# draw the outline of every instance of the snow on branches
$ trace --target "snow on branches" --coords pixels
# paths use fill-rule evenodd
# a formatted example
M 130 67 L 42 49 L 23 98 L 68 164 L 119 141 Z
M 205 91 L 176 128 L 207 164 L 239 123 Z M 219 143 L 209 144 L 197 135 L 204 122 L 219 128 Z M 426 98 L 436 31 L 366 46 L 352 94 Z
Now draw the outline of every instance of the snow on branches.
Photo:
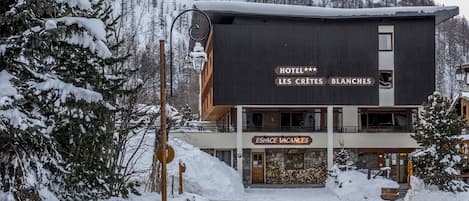
M 427 101 L 423 105 L 423 110 L 420 114 L 420 117 L 415 126 L 416 133 L 412 136 L 421 147 L 412 153 L 412 158 L 414 166 L 415 174 L 418 178 L 422 179 L 425 184 L 438 186 L 441 190 L 448 191 L 465 191 L 468 186 L 458 179 L 459 171 L 462 165 L 462 161 L 457 148 L 460 139 L 458 138 L 464 125 L 464 120 L 454 112 L 450 110 L 451 100 L 444 98 L 440 93 L 436 92 L 429 96 Z

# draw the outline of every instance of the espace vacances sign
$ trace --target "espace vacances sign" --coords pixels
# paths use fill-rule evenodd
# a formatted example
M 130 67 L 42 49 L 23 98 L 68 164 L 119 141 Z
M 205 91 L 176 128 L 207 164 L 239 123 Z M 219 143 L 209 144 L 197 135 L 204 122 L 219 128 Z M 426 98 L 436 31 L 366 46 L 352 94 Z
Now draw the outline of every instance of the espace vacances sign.
M 254 136 L 252 139 L 252 143 L 258 145 L 308 145 L 312 143 L 312 138 L 309 136 Z
M 274 70 L 275 74 L 277 75 L 275 79 L 275 84 L 278 86 L 324 86 L 328 85 L 331 86 L 372 86 L 375 82 L 373 77 L 358 77 L 351 76 L 343 77 L 339 76 L 323 77 L 316 76 L 317 71 L 318 73 L 318 68 L 314 66 L 277 66 Z

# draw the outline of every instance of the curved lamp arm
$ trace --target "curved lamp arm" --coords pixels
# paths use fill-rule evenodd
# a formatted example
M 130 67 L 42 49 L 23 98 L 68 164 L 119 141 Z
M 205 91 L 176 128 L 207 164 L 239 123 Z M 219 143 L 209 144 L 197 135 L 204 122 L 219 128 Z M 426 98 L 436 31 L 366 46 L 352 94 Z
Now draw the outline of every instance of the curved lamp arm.
M 173 56 L 172 39 L 172 35 L 174 26 L 179 17 L 180 17 L 184 14 L 189 12 L 193 12 L 202 14 L 204 16 L 208 23 L 208 32 L 201 37 L 197 37 L 193 35 L 193 30 L 195 29 L 199 29 L 201 28 L 199 24 L 195 24 L 190 26 L 189 31 L 189 35 L 190 39 L 197 42 L 202 40 L 207 39 L 212 31 L 212 24 L 210 18 L 206 13 L 201 10 L 195 8 L 193 9 L 188 9 L 183 11 L 176 16 L 173 20 L 170 31 L 170 95 L 172 98 L 173 94 Z

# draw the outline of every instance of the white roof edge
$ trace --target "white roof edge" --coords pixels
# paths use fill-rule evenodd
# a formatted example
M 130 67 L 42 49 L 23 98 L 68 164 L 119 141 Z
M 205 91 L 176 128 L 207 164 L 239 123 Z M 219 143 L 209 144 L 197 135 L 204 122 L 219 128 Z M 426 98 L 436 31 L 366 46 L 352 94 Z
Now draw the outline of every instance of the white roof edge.
M 458 14 L 460 9 L 456 6 L 430 6 L 408 7 L 391 7 L 369 8 L 358 8 L 354 9 L 348 8 L 333 8 L 317 7 L 293 5 L 245 2 L 221 1 L 197 1 L 193 3 L 195 7 L 201 10 L 213 12 L 241 14 L 264 15 L 275 16 L 299 17 L 308 18 L 329 18 L 333 19 L 350 18 L 384 17 L 426 16 L 435 16 L 435 23 L 437 24 L 450 18 Z

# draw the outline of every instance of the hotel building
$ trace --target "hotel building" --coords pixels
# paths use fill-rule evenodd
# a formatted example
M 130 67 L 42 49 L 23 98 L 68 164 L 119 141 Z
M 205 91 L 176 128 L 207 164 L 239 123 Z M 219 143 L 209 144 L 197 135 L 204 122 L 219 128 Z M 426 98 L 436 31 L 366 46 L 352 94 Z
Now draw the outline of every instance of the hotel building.
M 356 166 L 360 169 L 378 169 L 382 167 L 391 167 L 390 178 L 402 183 L 407 182 L 408 166 L 408 154 L 419 146 L 410 136 L 413 132 L 413 125 L 423 102 L 435 89 L 435 26 L 440 23 L 458 14 L 458 7 L 421 7 L 354 9 L 338 9 L 236 2 L 196 2 L 195 6 L 209 14 L 213 24 L 213 31 L 208 40 L 203 42 L 209 58 L 201 74 L 201 119 L 209 125 L 205 132 L 190 133 L 178 132 L 169 134 L 183 139 L 220 159 L 239 171 L 246 185 L 261 184 L 323 184 L 327 176 L 327 169 L 333 166 L 334 153 L 342 147 L 348 149 Z M 193 17 L 193 23 L 204 19 Z

